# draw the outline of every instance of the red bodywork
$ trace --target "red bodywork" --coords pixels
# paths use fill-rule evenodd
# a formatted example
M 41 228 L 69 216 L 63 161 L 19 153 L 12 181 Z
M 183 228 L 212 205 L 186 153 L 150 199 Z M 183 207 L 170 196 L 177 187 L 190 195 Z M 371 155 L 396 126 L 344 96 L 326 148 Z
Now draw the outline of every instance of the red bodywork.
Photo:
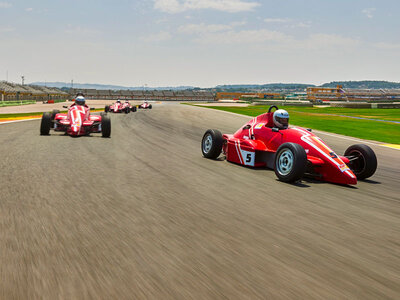
M 331 149 L 318 137 L 309 131 L 298 127 L 276 130 L 273 125 L 273 113 L 269 112 L 255 117 L 241 128 L 233 135 L 227 134 L 223 135 L 224 140 L 223 151 L 228 161 L 251 167 L 265 167 L 274 168 L 274 161 L 275 153 L 281 144 L 288 142 L 295 143 L 300 145 L 304 148 L 307 155 L 308 165 L 307 173 L 312 175 L 317 179 L 329 182 L 343 184 L 357 184 L 357 178 L 347 165 L 349 159 L 343 156 L 339 156 Z
M 147 102 L 145 102 L 140 105 L 139 106 L 140 109 L 147 109 L 151 108 L 150 104 Z
M 63 131 L 72 136 L 79 136 L 86 135 L 90 133 L 96 133 L 101 132 L 101 123 L 102 115 L 91 115 L 89 107 L 85 105 L 83 106 L 72 104 L 69 108 L 67 113 L 56 113 L 54 120 L 54 131 Z
M 113 104 L 109 106 L 109 111 L 112 112 L 116 113 L 120 113 L 124 112 L 124 110 L 126 106 L 123 105 L 123 103 L 116 102 L 114 103 Z

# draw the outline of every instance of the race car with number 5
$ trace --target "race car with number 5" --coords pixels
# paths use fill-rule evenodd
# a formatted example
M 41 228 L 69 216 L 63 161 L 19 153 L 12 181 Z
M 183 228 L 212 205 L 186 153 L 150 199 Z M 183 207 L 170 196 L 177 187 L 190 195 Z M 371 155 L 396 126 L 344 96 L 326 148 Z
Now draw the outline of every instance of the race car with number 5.
M 203 156 L 214 160 L 223 152 L 227 161 L 250 167 L 267 167 L 273 169 L 278 179 L 284 182 L 294 182 L 299 180 L 305 175 L 311 176 L 316 179 L 333 183 L 353 185 L 359 180 L 365 179 L 373 175 L 377 168 L 377 159 L 375 153 L 368 145 L 358 144 L 349 147 L 342 156 L 338 155 L 320 138 L 311 132 L 311 130 L 298 127 L 289 127 L 289 114 L 275 106 L 271 106 L 267 112 L 252 119 L 233 134 L 226 134 L 222 135 L 220 131 L 213 129 L 207 130 L 203 137 L 201 147 Z

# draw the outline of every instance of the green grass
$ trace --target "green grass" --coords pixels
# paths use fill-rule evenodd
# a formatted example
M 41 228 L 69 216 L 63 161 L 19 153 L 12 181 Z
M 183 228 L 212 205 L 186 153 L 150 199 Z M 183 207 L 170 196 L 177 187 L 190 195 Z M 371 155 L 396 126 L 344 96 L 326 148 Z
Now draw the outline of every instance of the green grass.
M 378 119 L 392 121 L 400 121 L 400 109 L 360 109 L 338 108 L 293 107 L 285 106 L 284 108 L 290 113 L 290 124 L 308 128 L 350 136 L 369 140 L 373 140 L 387 143 L 400 144 L 400 124 L 379 121 L 349 118 L 334 115 L 339 115 L 359 117 L 370 119 Z M 210 106 L 209 108 L 221 110 L 252 116 L 257 116 L 267 111 L 269 106 L 230 107 L 222 107 Z
M 37 102 L 33 100 L 24 100 L 22 101 L 0 101 L 0 107 L 11 106 L 17 106 L 30 104 L 34 104 Z

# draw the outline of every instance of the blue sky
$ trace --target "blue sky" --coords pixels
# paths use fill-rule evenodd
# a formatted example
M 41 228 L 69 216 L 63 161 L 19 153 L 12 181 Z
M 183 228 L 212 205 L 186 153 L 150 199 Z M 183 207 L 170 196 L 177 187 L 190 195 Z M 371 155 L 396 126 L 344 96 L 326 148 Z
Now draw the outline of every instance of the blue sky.
M 24 1 L 0 0 L 0 80 L 5 80 L 7 75 L 10 81 L 19 82 L 24 74 L 27 82 L 40 81 L 63 81 L 70 82 L 116 84 L 131 86 L 167 86 L 190 85 L 208 87 L 219 84 L 293 82 L 318 84 L 335 80 L 379 80 L 400 81 L 400 17 L 400 1 L 390 0 L 338 0 L 334 1 L 324 0 L 154 0 L 130 1 L 126 0 L 66 1 L 58 0 Z

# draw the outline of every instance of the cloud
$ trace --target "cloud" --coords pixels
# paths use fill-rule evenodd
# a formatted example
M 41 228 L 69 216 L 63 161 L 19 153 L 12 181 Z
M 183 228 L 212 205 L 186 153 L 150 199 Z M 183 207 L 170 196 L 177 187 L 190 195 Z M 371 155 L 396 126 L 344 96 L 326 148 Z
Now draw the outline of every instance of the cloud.
M 267 42 L 283 42 L 291 38 L 282 32 L 272 31 L 265 29 L 260 30 L 244 30 L 236 31 L 232 30 L 223 32 L 211 33 L 205 34 L 195 39 L 194 41 L 203 44 L 237 44 L 238 42 L 243 45 L 246 44 L 261 44 Z
M 26 8 L 25 11 L 29 12 L 33 11 L 33 8 L 29 7 L 31 8 Z
M 374 45 L 376 49 L 377 48 L 383 50 L 400 50 L 400 44 L 398 43 L 394 43 L 381 42 Z
M 9 8 L 13 5 L 11 3 L 7 2 L 0 2 L 0 8 Z
M 8 27 L 0 27 L 0 33 L 4 33 L 11 32 L 15 31 L 15 28 L 7 26 Z
M 291 19 L 285 18 L 268 18 L 264 19 L 264 22 L 269 23 L 287 23 L 291 21 Z
M 90 35 L 99 34 L 100 32 L 100 31 L 92 29 L 79 26 L 74 26 L 70 24 L 68 24 L 68 28 L 63 31 L 68 34 L 79 35 Z
M 261 5 L 257 2 L 249 2 L 241 0 L 154 0 L 154 8 L 164 12 L 171 13 L 176 13 L 183 12 L 189 10 L 212 9 L 225 12 L 234 13 L 246 11 L 251 11 Z
M 349 49 L 354 47 L 360 44 L 360 40 L 344 37 L 339 35 L 331 34 L 313 34 L 303 41 L 299 41 L 297 47 L 300 47 L 312 50 L 317 50 L 327 48 L 336 48 Z
M 183 25 L 178 28 L 178 32 L 188 34 L 199 34 L 212 33 L 230 30 L 234 28 L 235 27 L 241 26 L 246 24 L 246 22 L 233 22 L 229 24 L 208 24 L 208 25 L 203 23 L 197 24 L 189 24 Z
M 311 21 L 308 21 L 304 22 L 299 22 L 291 25 L 290 27 L 295 28 L 310 28 L 311 26 Z
M 145 37 L 142 37 L 142 40 L 146 42 L 160 42 L 169 40 L 173 37 L 172 36 L 169 32 L 163 31 L 161 31 L 161 32 L 154 34 L 149 35 Z
M 284 51 L 295 48 L 311 51 L 315 51 L 331 49 L 348 49 L 352 49 L 360 44 L 359 40 L 332 34 L 314 34 L 302 39 L 297 38 L 279 31 L 275 31 L 267 29 L 243 30 L 238 30 L 234 28 L 233 23 L 227 25 L 215 24 L 207 25 L 203 23 L 199 24 L 189 24 L 179 27 L 178 32 L 186 34 L 190 34 L 194 36 L 192 41 L 199 44 L 208 45 L 240 45 L 267 46 L 270 50 Z
M 365 8 L 367 9 L 363 9 L 362 12 L 367 18 L 372 18 L 374 17 L 373 14 L 376 10 L 376 8 Z

